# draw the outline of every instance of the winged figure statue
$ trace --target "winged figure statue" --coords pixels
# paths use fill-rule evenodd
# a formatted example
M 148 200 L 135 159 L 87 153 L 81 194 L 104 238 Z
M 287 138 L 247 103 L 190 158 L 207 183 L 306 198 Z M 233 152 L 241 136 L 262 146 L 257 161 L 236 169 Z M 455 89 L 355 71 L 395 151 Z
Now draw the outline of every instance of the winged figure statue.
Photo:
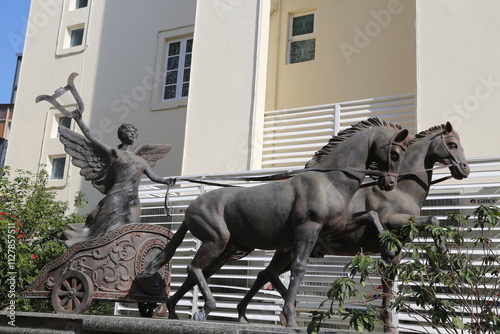
M 140 144 L 133 146 L 138 134 L 137 128 L 132 124 L 125 123 L 118 128 L 118 137 L 121 143 L 118 147 L 111 147 L 103 143 L 94 136 L 82 119 L 84 104 L 74 85 L 74 79 L 79 74 L 73 73 L 69 76 L 67 85 L 56 90 L 52 96 L 41 95 L 36 98 L 36 102 L 47 101 L 66 116 L 75 120 L 84 135 L 81 135 L 63 126 L 59 126 L 60 140 L 64 146 L 65 150 L 72 158 L 72 163 L 81 169 L 80 174 L 94 185 L 105 196 L 88 216 L 83 227 L 72 225 L 68 226 L 62 235 L 68 248 L 75 243 L 101 236 L 121 226 L 132 223 L 139 223 L 140 215 L 140 205 L 138 190 L 141 178 L 143 174 L 149 177 L 152 181 L 169 185 L 175 184 L 175 178 L 163 178 L 153 172 L 152 167 L 171 150 L 171 144 Z

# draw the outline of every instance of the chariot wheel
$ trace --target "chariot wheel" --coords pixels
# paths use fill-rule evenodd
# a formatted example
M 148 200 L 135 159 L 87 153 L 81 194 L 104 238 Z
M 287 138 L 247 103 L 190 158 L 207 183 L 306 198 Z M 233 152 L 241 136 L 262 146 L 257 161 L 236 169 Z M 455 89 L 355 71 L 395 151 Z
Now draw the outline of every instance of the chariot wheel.
M 72 270 L 74 271 L 69 271 L 62 275 L 56 282 L 53 288 L 51 299 L 53 307 L 56 313 L 77 314 L 83 313 L 90 305 L 92 301 L 93 291 L 93 284 L 89 276 L 81 272 Z
M 140 315 L 143 317 L 151 317 L 154 315 L 159 317 L 163 317 L 166 313 L 167 312 L 167 308 L 165 303 L 138 303 L 138 307 Z

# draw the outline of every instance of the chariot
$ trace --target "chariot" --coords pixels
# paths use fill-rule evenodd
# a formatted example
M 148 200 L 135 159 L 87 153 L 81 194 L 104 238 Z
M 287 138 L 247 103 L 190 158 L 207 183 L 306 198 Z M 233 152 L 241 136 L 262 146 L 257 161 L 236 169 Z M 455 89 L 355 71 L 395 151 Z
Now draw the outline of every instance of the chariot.
M 153 316 L 153 312 L 162 317 L 166 312 L 165 302 L 169 296 L 171 263 L 167 263 L 161 270 L 152 277 L 140 279 L 136 277 L 145 267 L 167 244 L 171 240 L 172 232 L 165 227 L 149 224 L 130 224 L 121 227 L 103 236 L 73 245 L 61 256 L 44 267 L 38 276 L 21 296 L 22 298 L 37 299 L 50 299 L 56 313 L 79 314 L 85 312 L 93 300 L 116 302 L 137 302 L 141 316 L 148 317 Z

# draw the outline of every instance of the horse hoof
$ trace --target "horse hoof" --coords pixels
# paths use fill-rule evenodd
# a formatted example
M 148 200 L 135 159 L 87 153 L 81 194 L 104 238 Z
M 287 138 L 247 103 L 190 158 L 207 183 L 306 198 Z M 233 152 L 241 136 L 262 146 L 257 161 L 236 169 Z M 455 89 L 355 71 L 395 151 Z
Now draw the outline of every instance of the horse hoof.
M 193 316 L 193 320 L 196 321 L 205 321 L 206 319 L 205 311 L 203 310 L 196 312 Z
M 179 318 L 177 314 L 175 313 L 170 313 L 169 311 L 169 319 L 174 320 L 178 320 Z
M 240 316 L 239 319 L 239 323 L 245 324 L 249 324 L 248 318 L 245 316 Z

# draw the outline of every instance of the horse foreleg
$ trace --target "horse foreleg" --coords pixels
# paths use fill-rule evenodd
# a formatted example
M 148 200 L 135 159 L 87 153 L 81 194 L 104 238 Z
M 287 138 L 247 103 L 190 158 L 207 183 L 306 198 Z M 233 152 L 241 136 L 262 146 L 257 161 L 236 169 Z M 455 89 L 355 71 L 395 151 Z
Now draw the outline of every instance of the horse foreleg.
M 248 323 L 248 319 L 246 316 L 246 310 L 250 301 L 266 282 L 270 282 L 283 297 L 287 294 L 287 290 L 279 278 L 279 275 L 289 270 L 292 257 L 292 251 L 291 249 L 277 250 L 274 255 L 269 265 L 257 275 L 257 277 L 252 286 L 237 306 L 240 323 Z
M 298 226 L 295 231 L 293 256 L 291 266 L 291 270 L 290 283 L 287 291 L 285 295 L 285 301 L 283 311 L 287 323 L 287 327 L 296 327 L 298 326 L 295 319 L 295 309 L 296 295 L 306 271 L 307 263 L 309 257 L 315 245 L 322 227 L 321 224 L 313 222 L 305 222 Z
M 409 214 L 405 214 L 401 213 L 402 214 L 392 214 L 385 217 L 384 222 L 389 229 L 398 231 L 402 228 L 404 224 L 411 220 L 413 220 L 418 228 L 421 229 L 427 225 L 439 225 L 439 220 L 433 216 L 414 216 Z
M 378 235 L 387 229 L 382 223 L 377 212 L 372 210 L 362 215 L 357 216 L 352 219 L 352 224 L 358 225 L 365 224 L 365 225 L 370 224 L 375 227 L 377 234 Z M 383 247 L 384 258 L 389 261 L 393 259 L 396 255 L 396 252 Z

